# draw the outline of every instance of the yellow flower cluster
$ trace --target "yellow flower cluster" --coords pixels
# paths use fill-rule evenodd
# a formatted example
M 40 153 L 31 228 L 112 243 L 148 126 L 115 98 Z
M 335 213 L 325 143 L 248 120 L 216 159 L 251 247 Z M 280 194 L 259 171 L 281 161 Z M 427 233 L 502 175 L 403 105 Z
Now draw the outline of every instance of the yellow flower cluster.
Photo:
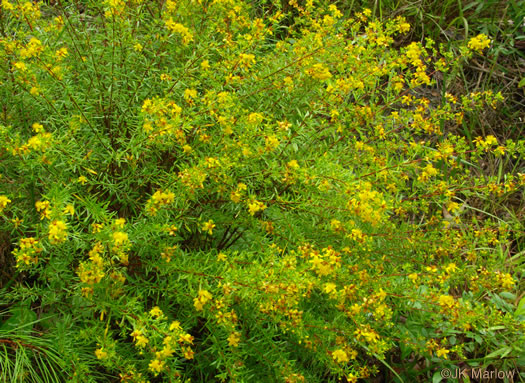
M 357 216 L 361 218 L 364 222 L 368 222 L 375 226 L 382 222 L 386 219 L 386 211 L 388 206 L 382 193 L 372 189 L 373 187 L 370 182 L 363 182 L 358 185 L 356 189 L 357 193 L 355 197 L 350 199 L 347 204 L 347 208 Z
M 454 307 L 456 303 L 455 298 L 449 295 L 440 295 L 438 299 L 438 302 L 441 307 L 445 309 Z
M 202 226 L 201 230 L 208 233 L 210 235 L 214 234 L 213 233 L 213 230 L 216 226 L 213 221 L 214 220 L 210 220 L 206 222 L 202 225 Z
M 106 350 L 105 351 L 103 347 L 101 348 L 97 348 L 95 351 L 95 355 L 97 358 L 98 359 L 103 359 L 107 358 L 108 354 Z
M 32 237 L 22 238 L 19 243 L 19 247 L 13 251 L 13 255 L 14 255 L 17 261 L 17 267 L 21 267 L 23 265 L 38 264 L 38 256 L 43 250 L 40 245 L 38 240 Z
M 345 363 L 349 361 L 348 355 L 347 354 L 344 350 L 338 349 L 339 350 L 335 350 L 332 354 L 333 359 L 338 363 Z
M 179 120 L 182 110 L 182 108 L 173 101 L 158 97 L 154 97 L 156 98 L 143 100 L 142 111 L 147 117 L 143 125 L 143 131 L 149 134 L 148 138 L 154 142 L 163 142 L 161 141 L 155 141 L 161 137 L 167 135 L 173 136 L 181 146 L 186 145 L 186 136 L 184 130 L 180 127 Z
M 19 53 L 22 58 L 28 58 L 37 57 L 41 54 L 44 49 L 44 48 L 41 41 L 34 37 L 32 37 L 25 47 L 20 48 L 20 52 Z
M 238 347 L 241 338 L 241 334 L 238 332 L 232 332 L 227 339 L 228 340 L 228 344 L 233 347 Z
M 193 36 L 189 29 L 183 25 L 179 23 L 177 23 L 170 17 L 165 23 L 168 30 L 173 33 L 177 33 L 181 35 L 183 43 L 186 45 L 193 41 Z
M 258 212 L 261 211 L 265 210 L 267 207 L 265 204 L 259 201 L 255 200 L 254 200 L 250 202 L 249 201 L 248 206 L 249 214 L 253 216 L 254 215 Z
M 164 248 L 164 249 L 161 253 L 161 255 L 162 259 L 168 263 L 169 263 L 174 255 L 174 253 L 178 248 L 178 246 L 168 246 Z
M 202 311 L 205 304 L 212 299 L 212 295 L 206 290 L 199 290 L 197 298 L 194 298 L 194 305 L 197 311 Z
M 320 63 L 318 63 L 307 69 L 306 72 L 310 77 L 321 80 L 325 80 L 330 78 L 333 76 L 332 75 L 330 71 L 324 64 Z
M 33 129 L 37 134 L 29 138 L 26 142 L 21 144 L 13 147 L 12 150 L 13 155 L 25 155 L 30 154 L 31 150 L 35 151 L 44 152 L 52 146 L 53 142 L 53 137 L 51 133 L 45 132 L 42 125 L 38 123 L 32 125 Z M 20 68 L 24 68 L 25 64 L 21 63 Z
M 2 9 L 6 11 L 13 11 L 15 17 L 31 22 L 35 21 L 41 17 L 40 7 L 38 3 L 34 3 L 30 1 L 25 1 L 15 2 L 15 4 L 10 3 L 9 0 L 2 0 L 1 5 Z
M 255 57 L 253 54 L 249 54 L 241 53 L 239 59 L 239 65 L 244 69 L 248 69 L 253 65 L 255 64 L 256 60 L 255 61 Z
M 341 266 L 341 259 L 340 254 L 330 247 L 324 248 L 320 252 L 306 246 L 299 249 L 305 258 L 310 258 L 308 262 L 312 264 L 311 268 L 316 274 L 320 276 L 324 276 L 328 275 L 332 273 Z
M 102 256 L 104 249 L 102 243 L 96 243 L 93 247 L 89 252 L 89 261 L 81 262 L 77 270 L 77 275 L 79 276 L 81 283 L 89 285 L 82 288 L 82 294 L 87 297 L 91 296 L 93 293 L 93 289 L 94 285 L 100 282 L 105 275 L 104 264 L 104 260 Z
M 105 14 L 104 14 L 106 18 L 110 18 L 120 16 L 122 15 L 126 6 L 126 5 L 125 1 L 121 0 L 105 0 L 104 2 L 106 6 Z
M 182 183 L 187 187 L 192 194 L 197 189 L 204 189 L 204 182 L 208 175 L 204 170 L 197 166 L 185 169 L 178 174 L 179 178 L 180 178 Z
M 0 213 L 4 212 L 2 211 L 8 206 L 6 205 L 12 201 L 8 198 L 8 197 L 4 195 L 0 195 Z
M 150 315 L 155 318 L 163 318 L 164 316 L 164 314 L 161 309 L 157 306 L 154 306 L 150 311 Z
M 127 265 L 128 261 L 128 258 L 125 252 L 130 246 L 129 238 L 127 233 L 121 231 L 117 231 L 112 233 L 112 237 L 113 243 L 112 250 L 120 256 L 120 259 L 123 264 Z
M 62 243 L 66 240 L 67 236 L 67 226 L 65 222 L 61 220 L 54 220 L 49 224 L 48 235 L 49 240 L 51 244 L 58 244 Z
M 168 191 L 157 190 L 148 201 L 146 207 L 147 210 L 150 215 L 155 216 L 159 210 L 159 209 L 172 203 L 175 198 L 175 193 Z
M 492 135 L 488 135 L 484 138 L 480 136 L 479 136 L 474 139 L 474 143 L 476 144 L 476 147 L 481 149 L 485 151 L 489 151 L 492 146 L 498 145 L 498 142 L 496 138 Z
M 247 187 L 244 183 L 239 183 L 237 186 L 236 190 L 231 192 L 230 194 L 230 198 L 233 202 L 237 203 L 241 201 L 242 196 L 243 192 L 244 191 L 248 188 Z
M 467 45 L 470 50 L 476 51 L 481 53 L 482 51 L 490 46 L 491 40 L 484 34 L 478 34 L 478 35 L 470 39 Z
M 145 336 L 143 331 L 138 329 L 135 329 L 131 334 L 131 335 L 136 343 L 136 347 L 143 348 L 149 343 L 149 339 Z
M 426 73 L 427 67 L 424 63 L 422 58 L 427 54 L 424 48 L 418 43 L 412 42 L 406 49 L 405 55 L 406 57 L 406 61 L 416 68 L 416 70 L 410 82 L 411 86 L 415 87 L 423 84 L 428 85 L 430 84 L 430 79 Z
M 498 284 L 502 286 L 504 289 L 508 289 L 512 288 L 515 284 L 515 281 L 513 277 L 508 273 L 506 273 L 496 272 L 496 276 Z
M 421 173 L 418 176 L 418 181 L 425 182 L 427 182 L 430 178 L 435 176 L 439 174 L 438 169 L 434 168 L 432 164 L 427 164 L 423 169 Z
M 174 321 L 168 326 L 160 321 L 155 328 L 155 332 L 159 332 L 158 326 L 164 327 L 162 345 L 155 346 L 150 349 L 153 356 L 148 365 L 148 369 L 156 376 L 167 369 L 167 361 L 177 351 L 187 359 L 192 359 L 194 354 L 191 346 L 193 343 L 193 336 L 183 331 L 179 321 Z M 153 331 L 149 336 L 144 328 L 136 328 L 130 333 L 133 339 L 136 347 L 140 349 L 143 354 L 145 349 L 150 344 L 155 342 L 156 335 Z M 150 315 L 159 320 L 163 320 L 167 318 L 159 307 L 155 307 L 150 311 Z

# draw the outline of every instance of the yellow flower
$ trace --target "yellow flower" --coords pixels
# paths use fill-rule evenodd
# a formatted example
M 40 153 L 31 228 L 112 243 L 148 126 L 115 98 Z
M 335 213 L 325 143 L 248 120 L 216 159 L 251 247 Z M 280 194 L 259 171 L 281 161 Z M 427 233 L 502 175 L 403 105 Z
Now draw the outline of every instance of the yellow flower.
M 114 222 L 115 226 L 122 228 L 124 227 L 125 223 L 125 218 L 117 218 L 119 219 L 115 219 Z
M 172 355 L 174 352 L 174 350 L 169 345 L 165 345 L 163 349 L 160 352 L 160 356 L 164 357 L 165 358 L 172 356 Z
M 149 339 L 142 335 L 138 335 L 136 339 L 136 346 L 141 348 L 145 346 L 145 345 L 149 343 Z
M 265 210 L 267 206 L 261 202 L 254 200 L 253 202 L 248 204 L 249 212 L 252 216 L 259 211 Z
M 159 190 L 155 192 L 151 198 L 152 202 L 157 205 L 164 205 L 172 203 L 174 201 L 175 195 L 173 192 L 167 191 L 169 192 L 164 192 L 160 190 Z
M 7 204 L 11 202 L 11 201 L 8 197 L 4 195 L 0 195 L 0 212 L 2 212 L 4 208 L 8 205 Z
M 359 341 L 360 337 L 364 337 L 368 343 L 375 343 L 379 340 L 379 335 L 373 330 L 367 326 L 363 329 L 357 329 L 354 333 Z
M 38 260 L 38 255 L 43 249 L 39 246 L 39 242 L 33 237 L 27 238 L 22 238 L 19 244 L 19 248 L 14 250 L 13 253 L 17 260 L 17 267 L 19 267 L 23 264 L 29 265 L 31 263 L 37 264 Z
M 337 287 L 336 284 L 332 283 L 326 283 L 324 287 L 324 291 L 328 294 L 332 293 L 330 292 L 335 292 L 337 291 L 336 288 Z
M 256 62 L 255 57 L 253 54 L 247 54 L 241 53 L 239 59 L 239 63 L 242 68 L 247 69 L 248 69 Z
M 332 354 L 332 358 L 338 363 L 345 363 L 349 361 L 349 359 L 347 354 L 344 350 L 338 349 L 339 350 L 335 350 Z
M 206 71 L 206 70 L 210 69 L 210 65 L 208 60 L 203 60 L 200 65 L 202 69 Z
M 398 28 L 400 33 L 405 33 L 409 31 L 411 26 L 410 25 L 410 24 L 406 22 L 403 22 L 399 24 Z
M 256 125 L 262 122 L 264 118 L 264 117 L 262 114 L 254 112 L 255 113 L 250 113 L 247 117 L 247 122 L 251 125 Z
M 238 332 L 233 332 L 228 338 L 228 344 L 233 347 L 238 347 L 240 340 L 240 335 L 242 335 Z
M 14 8 L 14 6 L 7 0 L 2 0 L 2 1 L 1 5 L 4 10 L 13 10 Z
M 193 344 L 194 337 L 190 334 L 183 334 L 179 336 L 179 342 L 185 342 L 183 343 Z
M 128 237 L 127 233 L 121 232 L 116 232 L 112 234 L 114 244 L 117 246 L 119 246 L 127 242 L 128 241 Z
M 183 25 L 179 23 L 174 22 L 172 18 L 169 18 L 165 23 L 168 30 L 180 34 L 182 38 L 184 44 L 187 44 L 193 40 L 193 36 L 189 29 L 187 28 Z
M 158 318 L 162 316 L 163 314 L 162 310 L 157 306 L 154 306 L 150 311 L 150 315 Z
M 102 359 L 106 358 L 108 354 L 107 353 L 103 348 L 98 348 L 95 350 L 95 354 L 97 358 L 98 359 Z
M 197 90 L 193 89 L 186 89 L 184 92 L 184 98 L 186 102 L 190 102 L 191 100 L 196 98 L 198 93 L 197 94 Z
M 14 65 L 16 69 L 20 70 L 21 71 L 25 71 L 27 68 L 26 64 L 23 62 L 16 62 Z
M 449 263 L 445 268 L 445 272 L 448 274 L 450 274 L 457 270 L 457 267 L 455 263 Z
M 32 126 L 33 131 L 36 133 L 42 133 L 44 130 L 43 125 L 39 123 L 34 123 Z
M 134 339 L 135 341 L 141 334 L 142 336 L 142 334 L 141 330 L 137 329 L 136 329 L 130 334 Z
M 448 359 L 448 358 L 447 354 L 451 352 L 450 351 L 444 348 L 439 348 L 436 352 L 437 357 L 443 357 L 443 359 Z
M 291 168 L 296 169 L 300 167 L 297 161 L 298 160 L 293 160 L 289 161 L 287 165 Z
M 182 350 L 184 354 L 183 354 L 186 359 L 193 359 L 194 355 L 193 349 L 192 351 L 190 347 L 183 347 Z
M 446 307 L 450 308 L 454 306 L 455 301 L 453 297 L 449 295 L 441 295 L 438 300 L 438 301 L 440 305 L 441 306 L 445 308 Z
M 328 7 L 328 8 L 333 15 L 334 17 L 339 18 L 343 16 L 342 14 L 337 8 L 334 4 L 333 4 Z
M 328 68 L 326 68 L 323 64 L 319 63 L 320 64 L 315 64 L 310 68 L 306 71 L 307 74 L 316 79 L 323 80 L 331 78 L 332 76 Z
M 92 287 L 82 287 L 81 292 L 83 297 L 90 298 L 93 294 L 94 291 Z
M 240 202 L 242 196 L 241 195 L 238 191 L 232 191 L 230 195 L 230 199 L 234 202 L 236 203 Z
M 153 359 L 149 364 L 149 367 L 150 371 L 154 372 L 155 375 L 157 375 L 163 370 L 165 363 L 164 361 L 161 361 L 157 359 Z
M 203 231 L 208 232 L 209 235 L 211 235 L 213 234 L 213 230 L 216 226 L 213 222 L 213 220 L 209 220 L 209 221 L 204 223 L 202 227 L 202 229 Z
M 510 274 L 506 273 L 504 273 L 496 272 L 496 277 L 498 282 L 502 287 L 507 289 L 513 287 L 515 283 L 514 279 Z
M 49 220 L 50 216 L 50 205 L 49 201 L 37 201 L 35 204 L 37 211 L 41 212 L 41 219 L 48 218 Z
M 74 215 L 75 211 L 74 206 L 72 204 L 68 204 L 63 210 L 64 214 L 73 215 Z
M 81 183 L 83 185 L 87 182 L 87 178 L 84 176 L 80 176 L 79 178 L 78 176 L 77 182 Z
M 170 325 L 169 330 L 171 331 L 176 330 L 180 330 L 182 329 L 179 321 L 173 321 Z
M 17 217 L 16 217 L 12 219 L 11 218 L 11 222 L 14 224 L 15 228 L 18 228 L 21 224 L 23 221 L 24 220 Z M 1 208 L 0 210 L 1 212 Z
M 174 251 L 178 249 L 178 246 L 168 246 L 163 249 L 165 250 L 161 252 L 161 256 L 165 261 L 169 263 L 174 255 Z
M 198 297 L 194 299 L 194 305 L 197 310 L 198 311 L 202 311 L 204 306 L 208 301 L 212 299 L 212 295 L 206 290 L 199 290 Z
M 497 148 L 493 150 L 493 153 L 497 156 L 501 156 L 505 154 L 505 151 L 507 149 L 503 146 L 498 146 Z
M 67 234 L 66 229 L 67 231 L 67 226 L 65 222 L 60 220 L 56 220 L 52 222 L 51 222 L 49 226 L 48 237 L 51 244 L 58 244 L 63 242 L 66 240 Z
M 92 227 L 92 233 L 97 233 L 101 231 L 103 229 L 104 225 L 104 224 L 95 223 L 91 225 Z
M 490 45 L 491 41 L 485 34 L 480 34 L 470 39 L 467 45 L 469 49 L 479 52 L 481 52 Z
M 62 47 L 64 48 L 61 48 L 55 52 L 55 57 L 59 60 L 60 60 L 64 58 L 68 55 L 68 49 L 66 47 Z
M 206 300 L 207 301 L 212 299 L 212 295 L 206 290 L 199 290 L 199 297 Z

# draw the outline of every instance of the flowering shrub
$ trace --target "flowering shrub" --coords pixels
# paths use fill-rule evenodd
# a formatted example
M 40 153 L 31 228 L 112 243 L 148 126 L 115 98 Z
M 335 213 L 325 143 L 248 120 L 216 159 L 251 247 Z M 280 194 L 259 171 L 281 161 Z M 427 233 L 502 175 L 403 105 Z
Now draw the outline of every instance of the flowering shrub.
M 58 365 L 55 381 L 218 381 L 353 382 L 382 375 L 387 381 L 427 381 L 441 366 L 488 365 L 513 368 L 522 352 L 524 305 L 520 303 L 515 254 L 523 237 L 523 224 L 483 212 L 479 202 L 524 192 L 525 176 L 516 169 L 490 178 L 481 171 L 488 161 L 518 161 L 525 151 L 524 142 L 500 141 L 493 136 L 470 138 L 458 134 L 463 123 L 480 108 L 497 108 L 501 95 L 487 91 L 469 94 L 448 94 L 445 86 L 463 62 L 488 49 L 491 41 L 483 34 L 463 43 L 454 53 L 431 42 L 400 44 L 410 26 L 402 16 L 381 24 L 366 10 L 346 19 L 335 5 L 309 0 L 304 5 L 292 0 L 284 11 L 277 3 L 260 7 L 233 0 L 151 2 L 140 0 L 87 1 L 51 6 L 27 1 L 3 0 L 1 5 L 2 109 L 0 116 L 0 224 L 13 275 L 3 293 L 3 321 L 31 328 L 33 339 L 51 339 L 53 343 L 27 343 L 19 332 L 0 327 L 0 341 L 6 345 L 5 374 L 15 374 L 9 363 L 23 346 L 32 351 L 27 360 L 48 356 L 33 371 L 36 376 Z

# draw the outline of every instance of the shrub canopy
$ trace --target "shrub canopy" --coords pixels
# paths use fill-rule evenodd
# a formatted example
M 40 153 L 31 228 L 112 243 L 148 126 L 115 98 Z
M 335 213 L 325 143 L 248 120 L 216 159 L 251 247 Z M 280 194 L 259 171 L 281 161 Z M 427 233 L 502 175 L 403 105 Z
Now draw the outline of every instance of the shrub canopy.
M 2 73 L 0 127 L 0 245 L 12 249 L 5 254 L 13 274 L 2 292 L 4 375 L 15 376 L 14 360 L 26 348 L 26 369 L 36 382 L 41 376 L 78 381 L 210 381 L 303 382 L 347 381 L 382 376 L 387 380 L 428 380 L 440 366 L 489 365 L 512 369 L 522 350 L 524 304 L 518 306 L 515 260 L 523 225 L 504 216 L 489 215 L 480 208 L 483 201 L 522 191 L 525 177 L 515 170 L 490 178 L 481 171 L 489 162 L 514 161 L 524 154 L 524 142 L 499 142 L 494 136 L 470 137 L 461 135 L 464 122 L 480 108 L 496 108 L 502 96 L 489 91 L 467 94 L 446 92 L 460 65 L 490 47 L 488 36 L 479 35 L 448 50 L 430 41 L 408 43 L 402 37 L 411 27 L 402 16 L 380 24 L 367 9 L 350 17 L 332 5 L 316 1 L 260 4 L 232 0 L 155 2 L 139 0 L 86 1 L 50 6 L 31 2 L 3 0 L 0 13 Z

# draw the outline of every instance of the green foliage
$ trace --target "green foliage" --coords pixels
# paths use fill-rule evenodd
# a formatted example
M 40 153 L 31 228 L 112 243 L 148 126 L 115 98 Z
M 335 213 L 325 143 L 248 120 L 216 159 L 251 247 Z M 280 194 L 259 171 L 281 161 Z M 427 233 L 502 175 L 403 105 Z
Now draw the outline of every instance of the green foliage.
M 5 382 L 57 382 L 65 379 L 62 370 L 65 366 L 65 362 L 53 346 L 51 340 L 33 333 L 35 326 L 39 321 L 36 320 L 36 314 L 29 308 L 29 302 L 22 302 L 11 307 L 8 318 L 0 327 L 0 381 Z
M 162 2 L 109 0 L 60 3 L 56 6 L 3 0 L 1 14 L 0 212 L 1 248 L 9 248 L 7 263 L 16 274 L 1 287 L 0 367 L 5 381 L 195 381 L 314 382 L 370 380 L 380 377 L 387 381 L 429 381 L 439 368 L 464 366 L 515 369 L 523 352 L 523 304 L 519 284 L 523 247 L 523 221 L 518 210 L 486 211 L 489 202 L 522 197 L 525 178 L 522 162 L 525 142 L 476 133 L 468 127 L 475 115 L 497 108 L 504 101 L 501 93 L 489 90 L 452 94 L 444 84 L 455 83 L 466 65 L 490 51 L 491 39 L 479 33 L 457 44 L 440 46 L 431 40 L 407 43 L 411 26 L 403 16 L 380 20 L 368 9 L 353 14 L 321 2 L 234 2 L 229 0 Z M 500 172 L 484 172 L 493 165 Z

